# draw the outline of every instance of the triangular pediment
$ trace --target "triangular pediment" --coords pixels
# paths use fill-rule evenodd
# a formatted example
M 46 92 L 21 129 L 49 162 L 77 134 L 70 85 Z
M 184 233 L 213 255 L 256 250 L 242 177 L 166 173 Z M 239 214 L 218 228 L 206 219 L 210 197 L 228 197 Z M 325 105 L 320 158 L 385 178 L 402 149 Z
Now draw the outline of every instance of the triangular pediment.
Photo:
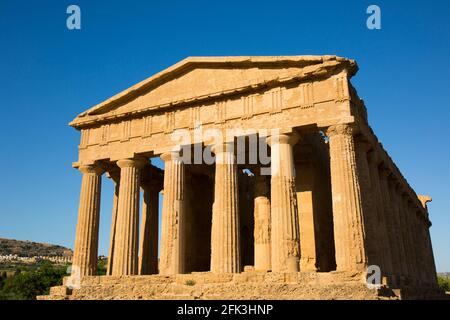
M 352 72 L 356 72 L 357 67 L 354 61 L 334 56 L 283 56 L 257 57 L 189 57 L 97 105 L 80 114 L 71 124 L 74 128 L 89 121 L 119 116 L 124 114 L 137 113 L 143 110 L 173 105 L 181 101 L 187 102 L 202 98 L 218 96 L 224 93 L 242 90 L 246 88 L 273 81 L 277 79 L 285 79 L 291 77 L 298 77 L 310 73 L 329 70 L 343 64 Z

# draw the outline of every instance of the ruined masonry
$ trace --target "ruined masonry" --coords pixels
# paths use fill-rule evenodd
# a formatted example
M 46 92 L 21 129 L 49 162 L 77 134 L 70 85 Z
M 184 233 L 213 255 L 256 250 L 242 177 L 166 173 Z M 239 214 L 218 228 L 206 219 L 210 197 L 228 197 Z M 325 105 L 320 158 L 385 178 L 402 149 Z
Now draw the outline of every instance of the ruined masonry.
M 190 57 L 118 94 L 77 116 L 70 124 L 81 133 L 78 161 L 72 165 L 82 174 L 79 211 L 73 260 L 74 269 L 81 278 L 81 287 L 70 288 L 67 277 L 63 286 L 52 288 L 50 294 L 39 299 L 335 299 L 427 298 L 437 295 L 436 272 L 429 230 L 431 225 L 426 205 L 430 198 L 417 196 L 378 140 L 368 123 L 367 109 L 349 80 L 359 69 L 353 60 L 332 56 L 276 56 L 272 57 Z M 104 175 L 115 183 L 107 276 L 96 276 L 97 266 L 101 185 Z M 191 135 L 195 145 L 215 156 L 214 163 L 185 161 L 185 152 L 194 148 L 194 143 L 182 143 L 180 147 L 173 137 L 179 129 Z M 236 144 L 239 139 L 248 148 L 253 138 L 259 142 L 258 149 L 268 149 L 271 161 L 265 164 L 248 152 L 238 161 Z M 197 142 L 193 137 L 200 124 L 203 132 L 211 130 L 241 129 L 242 134 L 216 141 L 203 137 Z M 376 289 L 369 289 L 365 284 L 368 266 L 379 266 L 383 285 Z M 152 159 L 158 157 L 164 162 L 164 170 L 157 168 Z M 163 194 L 161 222 L 159 216 L 159 193 Z

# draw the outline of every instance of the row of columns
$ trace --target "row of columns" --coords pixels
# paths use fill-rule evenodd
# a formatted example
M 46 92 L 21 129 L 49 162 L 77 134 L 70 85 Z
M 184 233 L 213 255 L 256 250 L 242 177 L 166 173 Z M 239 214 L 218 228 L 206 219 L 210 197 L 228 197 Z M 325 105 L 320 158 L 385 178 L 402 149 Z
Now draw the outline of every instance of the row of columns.
M 348 125 L 339 125 L 331 128 L 327 131 L 330 141 L 331 174 L 333 193 L 333 206 L 336 247 L 336 259 L 338 270 L 347 270 L 351 268 L 364 270 L 367 266 L 374 265 L 379 266 L 383 275 L 388 277 L 392 281 L 404 284 L 436 285 L 436 274 L 434 260 L 431 247 L 427 245 L 429 236 L 429 222 L 424 209 L 414 202 L 406 190 L 405 183 L 397 178 L 395 174 L 388 169 L 388 165 L 380 160 L 373 146 L 361 137 L 355 138 L 356 128 Z M 347 201 L 344 211 L 350 213 L 352 217 L 341 215 L 337 209 L 343 194 L 335 188 L 350 190 L 355 189 L 344 197 Z M 352 226 L 347 230 L 353 237 L 347 245 L 344 241 L 339 241 L 339 233 L 344 233 L 343 225 Z M 356 255 L 352 258 L 345 250 L 351 250 Z M 339 159 L 343 160 L 345 157 L 349 158 L 338 165 Z M 332 156 L 342 151 L 341 157 Z M 343 257 L 347 257 L 347 262 L 342 261 Z M 345 181 L 350 184 L 344 187 Z
M 120 177 L 112 177 L 116 184 L 114 200 L 108 268 L 107 273 L 111 275 L 122 275 L 143 274 L 155 272 L 156 249 L 145 247 L 158 241 L 148 241 L 157 219 L 157 206 L 151 204 L 156 202 L 155 192 L 149 192 L 144 187 L 144 206 L 140 246 L 139 242 L 139 202 L 141 170 L 147 162 L 142 158 L 120 160 L 116 163 L 120 169 Z M 263 268 L 275 271 L 297 271 L 300 255 L 297 208 L 292 146 L 298 139 L 292 135 L 282 135 L 267 139 L 272 149 L 272 155 L 277 155 L 272 163 L 272 194 L 269 212 L 268 198 L 260 211 L 266 222 L 271 221 L 270 234 L 263 237 L 271 240 L 271 253 L 265 253 L 266 259 L 270 257 L 270 267 L 268 261 Z M 237 176 L 237 166 L 232 143 L 224 143 L 213 147 L 216 158 L 215 182 L 215 195 L 212 218 L 211 247 L 211 271 L 217 273 L 235 273 L 241 271 Z M 186 208 L 184 196 L 185 182 L 185 166 L 175 151 L 160 155 L 165 162 L 163 212 L 159 274 L 176 274 L 184 272 L 185 250 L 184 231 Z M 81 167 L 83 178 L 74 259 L 74 265 L 79 266 L 81 275 L 95 275 L 97 260 L 99 207 L 102 169 L 95 165 Z M 142 253 L 152 252 L 151 257 Z M 158 233 L 153 229 L 153 237 Z
M 325 132 L 329 140 L 331 181 L 336 263 L 338 271 L 356 270 L 363 271 L 370 263 L 379 265 L 385 274 L 416 278 L 424 268 L 431 272 L 434 267 L 428 229 L 421 217 L 422 212 L 411 203 L 392 173 L 380 167 L 375 153 L 369 153 L 370 146 L 355 139 L 355 128 L 350 124 L 330 126 Z M 271 270 L 275 272 L 299 272 L 300 244 L 293 150 L 300 137 L 295 132 L 268 137 L 267 142 L 271 149 L 271 195 L 269 200 L 267 192 L 258 192 L 255 201 L 255 268 L 259 270 Z M 140 174 L 148 160 L 139 158 L 119 160 L 120 177 L 114 179 L 116 183 L 111 242 L 109 256 L 108 275 L 125 275 L 154 273 L 158 270 L 157 247 L 158 190 L 147 186 L 141 186 Z M 223 143 L 212 147 L 216 157 L 215 186 L 215 196 L 212 213 L 211 251 L 211 271 L 217 273 L 237 273 L 241 269 L 237 179 L 237 166 L 232 143 Z M 175 151 L 160 155 L 165 162 L 163 212 L 159 270 L 160 274 L 176 274 L 185 272 L 185 241 L 184 226 L 186 222 L 185 179 L 185 165 Z M 96 165 L 79 167 L 83 176 L 73 264 L 79 267 L 81 275 L 95 275 L 97 260 L 98 230 L 101 177 L 103 171 Z M 144 189 L 144 204 L 140 243 L 139 238 L 139 196 L 141 187 Z M 433 282 L 430 278 L 422 274 L 421 279 L 425 282 Z

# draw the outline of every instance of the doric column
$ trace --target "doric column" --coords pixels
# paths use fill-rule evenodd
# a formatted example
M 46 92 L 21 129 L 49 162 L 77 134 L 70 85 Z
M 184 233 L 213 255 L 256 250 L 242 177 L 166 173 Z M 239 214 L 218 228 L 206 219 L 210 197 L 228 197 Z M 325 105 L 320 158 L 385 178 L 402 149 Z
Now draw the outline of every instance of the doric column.
M 184 273 L 185 267 L 185 245 L 184 241 L 185 237 L 186 212 L 185 195 L 185 166 L 178 152 L 166 152 L 160 156 L 165 163 L 164 172 L 164 190 L 162 218 L 161 243 L 161 247 L 159 269 L 159 273 L 167 275 Z
M 422 224 L 421 213 L 419 209 L 412 204 L 411 207 L 412 218 L 414 234 L 415 242 L 415 247 L 416 257 L 418 265 L 418 274 L 420 285 L 424 285 L 428 283 L 428 275 L 430 271 L 427 267 L 426 258 L 426 251 L 424 246 L 425 242 L 425 238 L 423 237 L 422 228 Z
M 395 234 L 397 238 L 397 244 L 399 251 L 400 275 L 404 277 L 408 276 L 408 268 L 405 237 L 404 237 L 402 216 L 398 201 L 397 182 L 393 176 L 390 176 L 388 180 L 390 200 L 390 204 L 392 209 L 392 215 L 396 227 Z
M 141 169 L 146 165 L 146 159 L 136 158 L 134 159 L 126 159 L 120 160 L 116 163 L 120 168 L 120 181 L 117 220 L 116 237 L 114 248 L 114 258 L 112 270 L 112 275 L 134 275 L 138 274 L 138 244 L 139 222 L 140 183 L 140 179 Z
M 416 268 L 417 268 L 416 262 L 414 254 L 414 239 L 411 230 L 410 220 L 408 208 L 407 196 L 404 189 L 400 188 L 400 198 L 399 196 L 401 216 L 403 223 L 403 228 L 404 234 L 406 241 L 406 255 L 408 267 L 409 274 L 409 281 L 415 280 L 417 276 L 417 272 Z
M 376 265 L 381 267 L 383 263 L 381 256 L 382 246 L 379 245 L 382 241 L 378 228 L 378 222 L 376 202 L 377 201 L 375 191 L 373 190 L 368 161 L 368 157 L 367 153 L 370 148 L 370 144 L 364 141 L 358 140 L 355 143 L 355 148 L 357 168 L 357 174 L 361 192 L 363 225 L 364 233 L 364 239 L 366 250 L 367 263 L 370 265 Z
M 405 217 L 405 226 L 409 240 L 409 254 L 410 258 L 409 258 L 411 269 L 410 267 L 411 275 L 411 279 L 416 283 L 420 281 L 420 277 L 419 275 L 420 271 L 418 258 L 416 254 L 416 247 L 418 239 L 417 238 L 417 234 L 415 234 L 414 223 L 413 219 L 415 214 L 411 211 L 410 200 L 410 196 L 405 192 L 402 196 L 403 202 L 403 209 Z
M 337 271 L 352 270 L 363 270 L 367 267 L 366 252 L 364 242 L 364 229 L 362 217 L 362 208 L 360 184 L 356 166 L 354 134 L 354 127 L 347 124 L 330 126 L 326 131 L 329 138 L 332 193 L 333 215 L 336 259 Z
M 304 146 L 300 150 L 302 157 L 301 161 L 296 158 L 296 186 L 298 209 L 298 219 L 301 257 L 300 258 L 300 270 L 303 272 L 317 272 L 320 261 L 320 246 L 319 239 L 324 235 L 316 233 L 319 231 L 320 217 L 321 213 L 317 201 L 318 194 L 316 194 L 317 186 L 314 185 L 320 183 L 314 180 L 318 178 L 315 173 L 314 161 L 311 157 L 312 151 L 309 146 Z
M 372 192 L 374 199 L 377 220 L 376 220 L 379 242 L 381 245 L 378 252 L 380 256 L 381 265 L 380 266 L 382 273 L 389 276 L 393 274 L 392 257 L 390 241 L 391 241 L 387 224 L 387 217 L 384 209 L 383 200 L 378 162 L 376 151 L 371 151 L 368 156 L 368 160 Z
M 99 167 L 95 165 L 83 165 L 78 169 L 83 173 L 78 215 L 78 219 L 76 231 L 76 237 L 74 249 L 72 274 L 78 274 L 81 276 L 95 275 L 97 271 L 98 246 L 99 221 L 101 186 L 101 177 L 103 170 Z
M 238 209 L 238 197 L 237 166 L 234 151 L 234 146 L 231 141 L 230 143 L 223 143 L 214 145 L 212 149 L 216 156 L 215 173 L 215 188 L 212 218 L 211 241 L 211 272 L 218 273 L 236 273 L 240 272 L 240 231 Z
M 269 182 L 267 176 L 258 175 L 256 178 L 254 206 L 254 250 L 255 257 L 254 258 L 255 270 L 260 271 L 267 271 L 271 270 L 271 226 L 270 211 L 269 188 Z
M 410 242 L 408 231 L 406 224 L 406 220 L 404 210 L 403 196 L 402 195 L 403 192 L 400 181 L 396 181 L 395 195 L 397 204 L 398 215 L 400 226 L 399 232 L 401 233 L 401 239 L 403 247 L 404 255 L 404 274 L 409 281 L 413 273 L 413 266 L 411 265 Z
M 390 254 L 392 270 L 391 273 L 396 276 L 400 276 L 402 268 L 401 265 L 401 256 L 399 244 L 398 233 L 399 227 L 396 220 L 394 216 L 395 214 L 394 210 L 391 204 L 391 199 L 392 195 L 390 194 L 388 178 L 389 174 L 389 170 L 383 166 L 379 171 L 380 181 L 381 203 L 382 205 L 388 239 L 388 244 L 390 248 Z
M 427 264 L 429 268 L 430 272 L 429 277 L 429 282 L 431 286 L 436 286 L 437 284 L 437 276 L 435 262 L 432 245 L 429 229 L 431 227 L 431 223 L 428 222 L 428 225 L 425 230 L 425 240 L 426 238 L 425 246 L 427 253 L 426 257 L 427 259 Z
M 139 259 L 139 275 L 158 274 L 158 224 L 159 202 L 159 190 L 156 185 L 149 185 L 143 185 L 142 187 L 144 195 L 143 197 L 140 239 L 139 252 L 140 250 Z
M 295 175 L 293 151 L 293 145 L 298 141 L 299 137 L 295 134 L 280 134 L 278 135 L 273 135 L 267 139 L 267 143 L 271 148 L 271 235 L 272 271 L 277 272 L 299 272 L 300 250 L 297 199 L 295 187 Z
M 118 203 L 119 196 L 120 176 L 120 172 L 109 173 L 109 171 L 108 175 L 114 182 L 115 186 L 114 190 L 113 203 L 112 212 L 112 216 L 110 232 L 110 241 L 108 255 L 107 271 L 106 274 L 108 275 L 112 275 L 112 267 L 114 259 L 114 246 L 116 238 L 117 219 Z
M 423 259 L 426 266 L 426 281 L 429 286 L 435 287 L 437 282 L 437 277 L 435 264 L 432 246 L 430 234 L 429 229 L 431 227 L 431 223 L 429 219 L 429 216 L 427 203 L 432 201 L 432 198 L 429 196 L 419 195 L 418 197 L 420 202 L 422 203 L 423 208 L 420 212 L 420 216 L 419 223 L 420 224 L 419 229 L 421 232 L 423 244 Z

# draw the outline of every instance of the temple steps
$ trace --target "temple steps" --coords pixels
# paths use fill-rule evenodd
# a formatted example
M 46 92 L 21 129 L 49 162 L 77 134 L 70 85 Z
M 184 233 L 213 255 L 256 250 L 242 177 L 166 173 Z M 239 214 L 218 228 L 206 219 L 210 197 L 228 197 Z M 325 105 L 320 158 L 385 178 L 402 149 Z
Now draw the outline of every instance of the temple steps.
M 215 274 L 204 272 L 170 276 L 155 275 L 141 276 L 124 276 L 120 277 L 106 276 L 92 276 L 83 278 L 79 289 L 69 289 L 65 286 L 52 287 L 49 296 L 41 296 L 37 299 L 46 300 L 149 300 L 183 300 L 204 299 L 247 300 L 265 299 L 282 300 L 315 300 L 319 299 L 334 300 L 362 300 L 395 299 L 400 297 L 386 287 L 378 289 L 369 289 L 363 281 L 362 275 L 358 273 L 331 272 L 327 273 L 283 273 L 245 272 L 238 274 Z

